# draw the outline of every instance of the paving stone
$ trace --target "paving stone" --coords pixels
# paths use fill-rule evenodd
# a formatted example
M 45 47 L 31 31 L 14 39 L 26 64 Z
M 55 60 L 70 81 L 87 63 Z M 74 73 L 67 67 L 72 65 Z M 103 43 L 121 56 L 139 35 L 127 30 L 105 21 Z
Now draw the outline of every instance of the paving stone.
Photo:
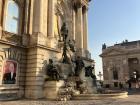
M 140 95 L 129 95 L 129 97 L 128 98 L 120 99 L 110 99 L 94 100 L 83 100 L 79 101 L 81 100 L 68 101 L 64 102 L 66 101 L 53 101 L 39 100 L 35 101 L 31 100 L 24 100 L 8 101 L 2 101 L 1 100 L 0 105 L 140 105 Z

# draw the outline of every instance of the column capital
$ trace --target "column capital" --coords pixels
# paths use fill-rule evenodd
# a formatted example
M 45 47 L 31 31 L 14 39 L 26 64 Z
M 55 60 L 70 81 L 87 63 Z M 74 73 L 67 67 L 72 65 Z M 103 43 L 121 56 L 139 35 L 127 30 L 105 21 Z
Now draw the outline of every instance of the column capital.
M 89 1 L 91 0 L 77 0 L 73 1 L 74 6 L 78 8 L 83 7 L 84 6 L 88 8 L 89 4 Z

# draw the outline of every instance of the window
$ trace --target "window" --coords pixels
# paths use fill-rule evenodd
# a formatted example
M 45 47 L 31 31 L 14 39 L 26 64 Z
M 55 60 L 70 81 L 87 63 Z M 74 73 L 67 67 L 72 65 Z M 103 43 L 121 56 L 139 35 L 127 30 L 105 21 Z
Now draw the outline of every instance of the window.
M 113 72 L 113 78 L 114 80 L 118 80 L 118 73 L 115 69 Z
M 7 4 L 6 18 L 5 23 L 5 31 L 6 31 L 17 34 L 19 29 L 18 30 L 19 18 L 19 8 L 16 2 L 11 0 L 9 0 Z

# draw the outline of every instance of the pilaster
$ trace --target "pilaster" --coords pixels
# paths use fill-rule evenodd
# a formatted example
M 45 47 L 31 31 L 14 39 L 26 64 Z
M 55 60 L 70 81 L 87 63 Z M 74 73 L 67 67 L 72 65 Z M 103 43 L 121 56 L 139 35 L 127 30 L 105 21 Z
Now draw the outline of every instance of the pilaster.
M 83 48 L 86 50 L 88 50 L 88 22 L 87 19 L 88 21 L 87 12 L 87 8 L 85 6 L 83 9 Z
M 76 12 L 77 11 L 73 10 L 73 28 L 72 39 L 76 40 L 75 39 L 75 33 L 76 29 L 75 31 L 76 26 L 75 28 L 76 24 L 76 16 L 75 18 L 76 14 Z
M 48 29 L 47 34 L 47 45 L 48 47 L 52 47 L 53 49 L 54 45 L 54 41 L 55 43 L 54 39 L 54 35 L 55 25 L 54 27 L 55 21 L 55 8 L 56 0 L 48 0 L 48 21 L 47 19 L 48 23 L 47 31 Z
M 42 68 L 41 70 L 42 64 L 40 63 L 44 62 L 42 60 L 42 56 L 44 55 L 40 54 L 39 55 L 38 47 L 32 47 L 34 48 L 29 48 L 27 54 L 27 63 L 26 80 L 25 97 L 28 98 L 36 99 L 43 98 L 43 91 L 42 86 L 43 88 L 43 81 L 44 83 L 43 79 Z M 44 0 L 34 0 L 32 1 L 33 5 L 31 5 L 31 8 L 34 9 L 30 11 L 33 12 L 31 19 L 33 22 L 33 32 L 30 38 L 30 44 L 34 46 L 35 45 L 45 45 L 46 43 L 46 37 L 43 30 L 43 24 L 44 26 L 43 19 L 43 10 L 44 4 L 43 6 Z
M 48 30 L 48 37 L 54 37 L 54 13 L 55 15 L 54 11 L 55 13 L 54 8 L 55 10 L 54 0 L 48 0 L 49 2 L 48 1 L 49 6 L 48 4 L 49 8 L 48 13 L 48 27 L 49 25 Z
M 82 49 L 83 49 L 83 20 L 82 11 L 82 7 L 78 8 L 77 7 L 76 21 L 76 44 L 77 48 Z
M 42 68 L 43 66 L 42 61 L 43 63 L 43 54 L 40 54 L 39 52 L 39 48 L 30 48 L 29 50 L 28 48 L 27 64 L 26 79 L 25 97 L 28 98 L 33 99 L 37 99 L 45 97 L 43 95 L 43 87 L 44 81 Z
M 24 13 L 25 15 L 23 19 L 24 19 L 24 32 L 22 38 L 22 43 L 25 47 L 26 46 L 29 44 L 29 13 L 30 5 L 30 1 L 28 0 L 25 1 L 25 7 L 24 5 L 25 9 Z
M 34 0 L 30 0 L 30 6 L 29 10 L 30 8 L 29 15 L 30 13 L 29 18 L 29 27 L 28 31 L 29 29 L 29 34 L 32 35 L 33 31 L 33 16 L 34 18 L 33 14 L 34 10 L 33 12 L 34 8 Z
M 34 3 L 34 13 L 33 24 L 34 22 L 33 28 L 33 32 L 36 32 L 34 33 L 38 32 L 42 32 L 43 16 L 43 11 L 42 10 L 43 6 L 42 3 L 43 5 L 43 0 L 35 0 Z
M 44 25 L 43 18 L 43 10 L 44 4 L 43 6 L 44 0 L 34 0 L 33 16 L 33 35 L 32 33 L 31 38 L 30 42 L 31 40 L 31 45 L 38 45 L 36 44 L 42 45 L 46 45 L 46 38 L 47 38 L 44 33 L 43 26 Z
M 124 75 L 124 79 L 127 80 L 129 79 L 129 71 L 128 58 L 127 57 L 123 59 L 123 69 Z
M 48 11 L 48 0 L 44 0 L 43 5 L 43 30 L 46 37 L 47 37 L 48 27 L 48 14 L 49 16 Z
M 2 10 L 3 4 L 3 0 L 0 0 L 0 38 L 1 40 L 2 32 Z

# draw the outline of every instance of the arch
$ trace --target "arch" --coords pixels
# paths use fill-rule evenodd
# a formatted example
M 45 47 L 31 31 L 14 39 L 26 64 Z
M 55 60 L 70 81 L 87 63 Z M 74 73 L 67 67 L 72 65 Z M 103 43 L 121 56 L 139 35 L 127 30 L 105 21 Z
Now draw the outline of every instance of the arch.
M 64 22 L 69 26 L 70 23 L 71 25 L 72 17 L 72 8 L 71 10 L 72 7 L 71 2 L 66 0 L 61 0 L 61 1 L 57 3 L 56 10 L 56 14 L 62 18 L 60 19 L 64 21 L 62 22 Z
M 71 38 L 69 37 L 71 34 L 72 26 L 72 22 L 73 16 L 72 18 L 73 14 L 72 16 L 72 10 L 74 10 L 70 8 L 73 8 L 71 4 L 72 2 L 69 0 L 61 0 L 57 3 L 56 8 L 56 14 L 58 18 L 57 22 L 58 24 L 57 23 L 58 27 L 58 32 L 60 37 L 61 35 L 60 30 L 63 23 L 66 23 L 66 25 L 69 31 L 68 35 L 69 33 L 68 38 Z

